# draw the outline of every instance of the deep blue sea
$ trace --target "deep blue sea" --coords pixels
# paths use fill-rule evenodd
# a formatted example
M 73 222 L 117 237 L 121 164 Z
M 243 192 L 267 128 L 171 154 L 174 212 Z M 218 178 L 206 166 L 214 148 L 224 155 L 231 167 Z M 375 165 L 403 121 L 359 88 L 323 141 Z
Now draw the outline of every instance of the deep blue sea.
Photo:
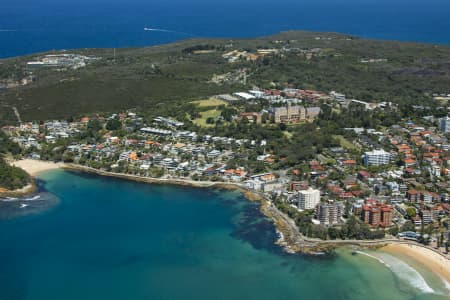
M 450 1 L 446 0 L 282 0 L 276 1 L 258 0 L 40 0 L 0 0 L 0 57 L 8 57 L 48 50 L 93 47 L 117 47 L 154 45 L 192 37 L 253 37 L 267 35 L 286 30 L 304 30 L 341 32 L 369 38 L 414 41 L 433 43 L 450 44 Z M 159 29 L 154 31 L 143 31 L 144 27 Z
M 51 171 L 40 176 L 42 197 L 31 200 L 2 201 L 2 209 L 10 213 L 0 215 L 0 299 L 9 300 L 93 300 L 104 299 L 161 300 L 213 300 L 217 299 L 274 300 L 296 299 L 335 300 L 350 300 L 354 299 L 375 300 L 447 299 L 448 292 L 442 280 L 423 267 L 412 262 L 405 263 L 386 253 L 376 252 L 353 256 L 347 249 L 326 257 L 311 257 L 285 254 L 273 243 L 277 237 L 274 227 L 259 211 L 258 203 L 249 202 L 238 192 L 219 190 L 145 184 L 64 171 Z M 25 202 L 29 206 L 20 208 Z

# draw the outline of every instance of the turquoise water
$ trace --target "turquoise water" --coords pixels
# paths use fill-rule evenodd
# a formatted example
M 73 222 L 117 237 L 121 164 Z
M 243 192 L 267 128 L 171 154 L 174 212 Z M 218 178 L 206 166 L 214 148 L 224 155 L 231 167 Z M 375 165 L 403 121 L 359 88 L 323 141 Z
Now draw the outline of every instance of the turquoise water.
M 372 257 L 361 255 L 352 256 L 347 250 L 340 250 L 334 256 L 318 258 L 284 254 L 279 247 L 272 245 L 277 236 L 271 223 L 260 214 L 257 203 L 249 203 L 238 192 L 167 186 L 149 185 L 64 171 L 52 171 L 41 176 L 43 188 L 60 199 L 42 211 L 0 220 L 0 299 L 201 299 L 429 299 L 446 299 L 443 281 L 427 271 L 419 269 L 405 278 L 403 269 L 395 265 L 388 267 Z M 392 256 L 384 260 L 396 260 Z

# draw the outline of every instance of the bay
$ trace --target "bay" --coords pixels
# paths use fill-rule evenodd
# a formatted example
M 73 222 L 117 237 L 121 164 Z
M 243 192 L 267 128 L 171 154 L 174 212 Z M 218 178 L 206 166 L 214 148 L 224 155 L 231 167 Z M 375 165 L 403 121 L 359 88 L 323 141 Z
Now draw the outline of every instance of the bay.
M 260 213 L 258 203 L 247 201 L 240 193 L 232 191 L 146 184 L 58 170 L 40 174 L 41 191 L 59 198 L 44 210 L 14 218 L 0 219 L 0 281 L 1 299 L 254 299 L 445 299 L 446 290 L 439 278 L 424 269 L 413 275 L 425 283 L 429 290 L 402 276 L 370 256 L 361 255 L 353 256 L 345 248 L 328 257 L 313 257 L 286 254 L 274 242 L 277 237 L 273 224 Z

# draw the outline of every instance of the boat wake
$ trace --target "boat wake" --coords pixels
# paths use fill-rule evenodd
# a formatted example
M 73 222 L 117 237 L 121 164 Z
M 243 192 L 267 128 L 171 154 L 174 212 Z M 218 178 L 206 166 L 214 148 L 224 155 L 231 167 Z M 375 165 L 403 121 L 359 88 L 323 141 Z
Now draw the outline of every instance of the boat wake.
M 145 31 L 162 32 L 169 33 L 180 34 L 184 35 L 193 36 L 192 34 L 187 33 L 178 31 L 168 30 L 166 29 L 152 28 L 145 27 L 144 30 Z
M 369 257 L 375 259 L 387 267 L 399 278 L 403 281 L 408 282 L 410 285 L 424 293 L 436 293 L 427 283 L 418 271 L 413 268 L 406 263 L 396 258 L 387 254 L 377 253 L 377 256 L 373 255 L 360 251 L 355 251 L 358 253 Z

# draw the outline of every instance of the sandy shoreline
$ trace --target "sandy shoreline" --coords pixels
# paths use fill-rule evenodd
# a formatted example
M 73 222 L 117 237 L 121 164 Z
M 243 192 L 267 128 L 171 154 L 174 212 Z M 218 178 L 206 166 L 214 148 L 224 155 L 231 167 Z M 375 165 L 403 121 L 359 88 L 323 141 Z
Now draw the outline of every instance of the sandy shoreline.
M 32 176 L 35 176 L 42 172 L 56 169 L 63 168 L 66 164 L 58 162 L 59 163 L 57 163 L 45 161 L 29 159 L 22 159 L 24 160 L 20 160 L 12 162 L 11 164 L 24 170 L 29 174 Z
M 450 284 L 450 260 L 432 250 L 419 245 L 407 244 L 390 244 L 380 249 L 388 253 L 404 255 L 409 257 L 422 264 L 445 280 Z

